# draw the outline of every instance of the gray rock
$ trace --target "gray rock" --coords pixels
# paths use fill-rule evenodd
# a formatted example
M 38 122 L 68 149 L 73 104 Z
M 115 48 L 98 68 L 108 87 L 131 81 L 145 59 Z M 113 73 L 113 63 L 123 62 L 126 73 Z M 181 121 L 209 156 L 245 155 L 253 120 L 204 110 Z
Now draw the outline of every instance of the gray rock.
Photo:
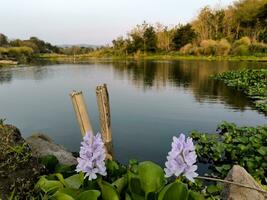
M 77 160 L 76 159 L 72 154 L 72 153 L 66 150 L 63 146 L 53 143 L 53 142 L 48 136 L 41 134 L 36 134 L 26 139 L 27 142 L 30 146 L 32 150 L 33 156 L 37 157 L 37 158 L 48 155 L 52 155 L 56 156 L 59 161 L 60 164 L 69 165 L 75 165 L 77 164 Z
M 258 191 L 251 189 L 238 186 L 231 184 L 224 184 L 224 188 L 222 192 L 222 199 L 227 200 L 266 200 L 267 198 L 264 194 Z M 226 180 L 231 181 L 245 185 L 255 188 L 263 190 L 248 172 L 242 167 L 238 165 L 234 165 L 232 169 L 229 172 L 226 178 Z

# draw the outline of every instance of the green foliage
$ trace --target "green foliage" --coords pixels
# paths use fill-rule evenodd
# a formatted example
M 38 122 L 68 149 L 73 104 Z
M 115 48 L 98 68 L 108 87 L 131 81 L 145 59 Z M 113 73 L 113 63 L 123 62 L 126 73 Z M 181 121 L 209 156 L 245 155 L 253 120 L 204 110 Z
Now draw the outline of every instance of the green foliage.
M 144 31 L 143 37 L 144 43 L 144 51 L 149 52 L 155 52 L 157 49 L 157 44 L 156 33 L 153 26 L 148 26 Z
M 243 92 L 251 98 L 253 99 L 256 105 L 257 106 L 255 107 L 264 112 L 267 112 L 267 108 L 266 110 L 267 104 L 267 69 L 255 70 L 245 69 L 247 70 L 237 71 L 231 71 L 220 74 L 214 76 L 215 79 L 224 81 L 227 85 L 235 88 Z
M 108 175 L 107 177 L 100 177 L 96 180 L 91 181 L 84 179 L 83 173 L 75 174 L 71 176 L 63 176 L 63 174 L 57 173 L 51 174 L 46 176 L 42 176 L 36 184 L 36 191 L 40 191 L 39 192 L 35 199 L 58 200 L 64 199 L 69 200 L 77 199 L 84 200 L 118 200 L 122 199 L 137 200 L 172 200 L 176 199 L 187 200 L 201 200 L 205 198 L 202 195 L 189 189 L 187 185 L 178 181 L 170 182 L 167 181 L 164 176 L 164 172 L 161 167 L 154 163 L 149 161 L 138 163 L 134 160 L 130 160 L 127 167 L 117 163 L 117 162 L 108 160 L 106 164 Z
M 182 25 L 174 31 L 172 41 L 173 48 L 176 50 L 178 50 L 187 44 L 192 42 L 196 37 L 196 34 L 192 28 L 193 27 L 189 24 L 185 24 L 187 25 Z
M 242 38 L 234 42 L 232 49 L 232 54 L 235 55 L 242 55 L 240 56 L 248 55 L 249 53 L 249 48 L 251 44 L 250 38 L 246 37 L 242 37 Z
M 267 53 L 267 44 L 260 42 L 253 42 L 249 47 L 249 51 L 252 53 Z
M 202 54 L 205 55 L 214 55 L 216 54 L 217 42 L 213 40 L 209 39 L 210 40 L 205 40 L 201 41 L 200 46 L 202 50 Z
M 0 34 L 0 47 L 3 46 L 9 45 L 8 44 L 8 40 L 7 36 L 1 33 Z
M 231 44 L 225 39 L 221 39 L 221 40 L 217 42 L 216 53 L 216 55 L 222 56 L 226 56 L 228 55 L 231 48 Z
M 48 168 L 49 172 L 53 172 L 54 171 L 56 166 L 59 162 L 57 158 L 55 156 L 51 155 L 46 155 L 48 156 L 44 156 L 39 159 L 39 162 L 45 166 L 47 170 Z
M 224 178 L 228 172 L 234 164 L 238 164 L 244 167 L 256 180 L 260 180 L 262 184 L 267 184 L 265 178 L 267 174 L 267 147 L 267 126 L 251 127 L 238 127 L 234 124 L 225 122 L 218 126 L 218 131 L 220 131 L 220 134 L 206 134 L 198 132 L 192 132 L 191 136 L 196 142 L 196 151 L 200 162 L 211 163 L 211 168 L 219 177 Z

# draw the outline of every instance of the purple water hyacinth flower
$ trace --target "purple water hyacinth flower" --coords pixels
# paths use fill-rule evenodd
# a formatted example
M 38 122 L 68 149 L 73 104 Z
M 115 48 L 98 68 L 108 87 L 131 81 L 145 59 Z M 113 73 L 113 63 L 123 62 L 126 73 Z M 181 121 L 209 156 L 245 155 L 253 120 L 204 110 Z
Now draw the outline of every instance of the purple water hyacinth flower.
M 101 135 L 100 133 L 97 133 L 94 137 L 93 134 L 88 132 L 84 137 L 82 142 L 81 143 L 82 146 L 80 147 L 79 158 L 77 158 L 78 164 L 76 168 L 77 173 L 78 172 L 84 172 L 85 174 L 85 178 L 88 177 L 90 181 L 97 178 L 97 174 L 105 176 L 107 173 L 106 174 L 105 159 L 106 156 L 105 151 L 104 144 L 102 140 Z
M 188 137 L 187 140 L 184 134 L 180 134 L 179 138 L 175 137 L 173 137 L 172 148 L 167 157 L 167 161 L 165 164 L 166 168 L 164 169 L 166 178 L 167 177 L 175 176 L 177 177 L 181 175 L 183 175 L 189 180 L 193 182 L 194 182 L 194 178 L 198 176 L 199 175 L 195 172 L 197 169 L 197 165 L 195 165 L 197 156 L 195 151 L 195 147 L 193 143 L 192 138 Z

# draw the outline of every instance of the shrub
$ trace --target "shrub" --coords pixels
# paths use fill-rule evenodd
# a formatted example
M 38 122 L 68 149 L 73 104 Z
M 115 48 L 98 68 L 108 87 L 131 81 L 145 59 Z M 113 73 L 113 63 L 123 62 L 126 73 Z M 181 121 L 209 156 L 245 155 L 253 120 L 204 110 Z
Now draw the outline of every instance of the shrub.
M 248 55 L 249 53 L 249 46 L 243 44 L 238 46 L 237 46 L 232 49 L 232 53 L 233 55 L 237 55 L 241 56 Z
M 203 48 L 203 52 L 201 52 L 205 55 L 215 55 L 217 46 L 217 42 L 215 40 L 211 40 L 212 39 L 208 40 L 205 40 L 201 41 L 200 46 L 201 47 Z
M 227 54 L 229 53 L 231 48 L 231 44 L 225 39 L 221 39 L 217 44 L 216 53 L 216 55 L 223 56 L 229 55 Z
M 249 37 L 242 37 L 242 38 L 234 42 L 232 50 L 232 54 L 235 55 L 241 55 L 239 56 L 248 55 L 249 53 L 249 46 L 251 45 L 251 41 Z
M 262 42 L 255 42 L 253 43 L 249 46 L 249 48 L 250 52 L 255 53 L 267 53 L 267 44 L 266 44 Z
M 199 47 L 195 46 L 197 47 L 193 47 L 192 52 L 192 54 L 199 56 L 203 55 L 204 49 L 203 47 Z
M 189 55 L 193 53 L 192 49 L 193 51 L 193 45 L 190 43 L 189 43 L 187 44 L 180 49 L 180 53 L 181 53 L 185 55 Z
M 5 56 L 5 54 L 6 56 L 8 52 L 7 48 L 1 47 L 0 48 L 0 58 L 4 58 Z
M 242 37 L 242 38 L 234 42 L 234 46 L 238 46 L 243 45 L 249 46 L 251 43 L 251 41 L 249 37 Z

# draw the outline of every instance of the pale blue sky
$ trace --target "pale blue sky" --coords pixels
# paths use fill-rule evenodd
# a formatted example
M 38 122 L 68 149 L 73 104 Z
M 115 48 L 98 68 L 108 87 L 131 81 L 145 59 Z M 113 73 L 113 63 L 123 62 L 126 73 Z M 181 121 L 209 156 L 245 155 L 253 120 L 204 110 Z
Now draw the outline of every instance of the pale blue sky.
M 55 44 L 77 44 L 81 43 L 94 44 L 105 44 L 110 43 L 112 39 L 121 35 L 125 35 L 135 24 L 141 24 L 144 20 L 150 23 L 160 22 L 167 25 L 174 25 L 191 21 L 197 14 L 200 9 L 206 5 L 215 6 L 226 6 L 234 0 L 0 0 L 0 31 L 12 38 L 20 38 L 24 39 L 31 36 L 35 36 Z

